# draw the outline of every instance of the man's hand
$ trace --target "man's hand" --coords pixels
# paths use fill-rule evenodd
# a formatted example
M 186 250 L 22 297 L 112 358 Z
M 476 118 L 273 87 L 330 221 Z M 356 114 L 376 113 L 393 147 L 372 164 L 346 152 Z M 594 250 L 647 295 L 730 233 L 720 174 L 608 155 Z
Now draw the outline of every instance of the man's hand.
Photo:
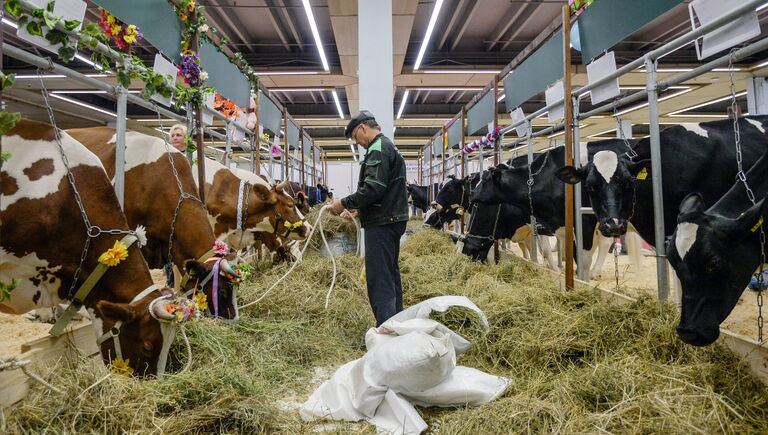
M 341 214 L 340 216 L 345 219 L 350 220 L 355 219 L 358 215 L 358 211 L 356 210 L 344 210 Z
M 342 204 L 340 199 L 333 199 L 331 203 L 327 206 L 329 211 L 332 213 L 337 215 L 344 211 L 344 207 Z

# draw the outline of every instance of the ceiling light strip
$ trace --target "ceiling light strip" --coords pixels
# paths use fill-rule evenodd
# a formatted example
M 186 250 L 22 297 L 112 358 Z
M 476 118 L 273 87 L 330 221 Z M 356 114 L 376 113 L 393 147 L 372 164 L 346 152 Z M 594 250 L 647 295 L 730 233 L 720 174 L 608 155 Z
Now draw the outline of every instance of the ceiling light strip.
M 399 109 L 397 113 L 397 119 L 400 119 L 401 117 L 409 95 L 409 90 L 405 90 Z
M 315 20 L 313 15 L 311 6 L 308 0 L 302 0 L 303 5 L 307 16 L 315 42 L 320 56 L 324 71 L 329 71 L 329 66 L 325 54 L 322 43 Z
M 332 95 L 337 109 L 338 111 L 340 119 L 344 119 L 344 113 L 341 107 L 341 106 L 336 90 L 332 90 Z
M 438 16 L 443 4 L 443 0 L 437 0 L 430 19 L 421 47 L 420 47 L 416 61 L 414 65 L 414 71 L 419 69 L 420 66 L 427 47 L 431 38 L 436 22 Z

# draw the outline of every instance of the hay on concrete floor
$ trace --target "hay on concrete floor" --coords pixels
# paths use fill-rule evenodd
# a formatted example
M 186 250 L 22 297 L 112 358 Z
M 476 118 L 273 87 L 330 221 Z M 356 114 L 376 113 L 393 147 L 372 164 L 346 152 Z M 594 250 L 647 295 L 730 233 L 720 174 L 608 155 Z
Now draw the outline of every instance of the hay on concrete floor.
M 357 235 L 357 228 L 352 220 L 344 219 L 327 211 L 323 213 L 322 222 L 323 232 L 328 240 L 336 234 L 346 234 L 350 241 L 355 242 Z M 312 249 L 319 249 L 323 244 L 319 228 L 317 228 L 314 233 L 310 241 Z M 315 206 L 306 216 L 306 221 L 313 225 L 315 225 L 319 215 L 321 207 Z
M 402 249 L 401 268 L 406 306 L 434 296 L 449 294 L 466 295 L 485 311 L 490 324 L 489 334 L 459 359 L 458 363 L 514 379 L 514 386 L 499 400 L 478 408 L 421 410 L 433 434 L 523 433 L 618 433 L 768 433 L 768 392 L 731 353 L 719 346 L 697 348 L 681 344 L 674 332 L 677 316 L 674 310 L 648 299 L 624 306 L 602 303 L 592 291 L 561 292 L 547 273 L 516 258 L 498 265 L 481 265 L 455 254 L 448 235 L 427 229 L 414 234 Z M 279 401 L 303 402 L 318 385 L 311 382 L 316 367 L 335 367 L 364 354 L 363 334 L 373 323 L 364 287 L 358 278 L 362 261 L 349 255 L 338 258 L 339 274 L 329 310 L 323 310 L 325 292 L 331 279 L 330 260 L 311 253 L 289 278 L 259 304 L 243 312 L 240 324 L 225 326 L 206 319 L 188 328 L 195 354 L 191 371 L 158 381 L 141 381 L 113 376 L 80 396 L 84 389 L 102 377 L 105 369 L 63 362 L 49 381 L 68 390 L 64 399 L 35 387 L 28 400 L 6 413 L 9 432 L 188 433 L 308 433 L 317 425 L 300 421 L 296 411 L 278 408 Z M 240 293 L 244 303 L 255 299 L 289 268 L 282 264 L 257 275 Z M 373 427 L 343 423 L 331 426 L 334 433 L 373 433 Z M 178 352 L 181 361 L 172 360 L 172 369 L 183 365 L 183 352 Z

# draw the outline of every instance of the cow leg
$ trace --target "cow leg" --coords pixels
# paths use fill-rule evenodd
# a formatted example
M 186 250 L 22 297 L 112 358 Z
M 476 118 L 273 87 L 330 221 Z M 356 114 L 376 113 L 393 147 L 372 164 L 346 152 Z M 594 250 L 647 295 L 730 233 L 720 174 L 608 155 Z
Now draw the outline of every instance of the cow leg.
M 668 271 L 672 271 L 667 275 L 673 277 L 674 287 L 673 303 L 678 307 L 682 306 L 681 305 L 682 295 L 682 287 L 681 282 L 678 277 L 675 270 L 671 266 L 670 262 L 667 262 Z
M 547 236 L 543 236 L 539 235 L 538 238 L 539 247 L 540 247 L 542 255 L 548 264 L 550 269 L 554 271 L 559 273 L 560 271 L 559 265 L 551 247 L 550 242 Z
M 642 256 L 641 250 L 642 244 L 642 240 L 637 232 L 633 231 L 628 231 L 625 238 L 627 246 L 627 250 L 631 265 L 637 270 L 639 270 L 641 260 Z
M 602 235 L 599 232 L 595 234 L 596 242 L 593 247 L 593 251 L 597 248 L 597 258 L 593 266 L 590 271 L 589 276 L 590 280 L 597 278 L 600 274 L 603 268 L 603 266 L 612 242 L 611 238 L 606 237 Z
M 517 242 L 519 247 L 522 252 L 524 260 L 525 259 L 530 260 L 530 242 L 531 241 L 527 240 L 525 241 Z

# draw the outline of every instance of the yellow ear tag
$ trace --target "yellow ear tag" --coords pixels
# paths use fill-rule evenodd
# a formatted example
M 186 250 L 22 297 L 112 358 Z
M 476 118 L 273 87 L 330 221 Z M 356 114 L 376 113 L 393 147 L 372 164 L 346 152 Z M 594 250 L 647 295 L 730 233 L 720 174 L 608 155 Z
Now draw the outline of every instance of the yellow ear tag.
M 462 216 L 464 213 L 464 209 L 463 207 L 459 207 L 456 212 L 457 215 Z
M 636 179 L 639 180 L 644 180 L 646 179 L 648 175 L 647 168 L 645 167 L 643 167 L 641 171 L 636 175 Z
M 751 232 L 756 232 L 761 225 L 762 227 L 763 221 L 763 217 L 761 216 L 756 224 L 751 228 Z

